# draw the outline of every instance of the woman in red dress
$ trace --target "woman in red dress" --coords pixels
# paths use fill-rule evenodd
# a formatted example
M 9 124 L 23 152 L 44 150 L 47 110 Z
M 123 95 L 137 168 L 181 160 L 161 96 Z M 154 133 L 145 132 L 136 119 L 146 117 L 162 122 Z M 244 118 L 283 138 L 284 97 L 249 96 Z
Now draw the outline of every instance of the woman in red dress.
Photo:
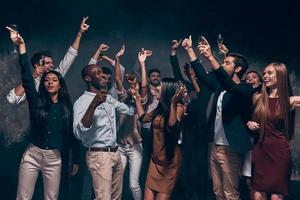
M 253 121 L 247 124 L 250 130 L 259 132 L 259 140 L 253 149 L 252 174 L 252 187 L 254 191 L 254 200 L 266 200 L 266 193 L 271 193 L 271 200 L 282 200 L 288 193 L 288 184 L 291 172 L 292 163 L 291 154 L 289 146 L 289 140 L 293 137 L 294 128 L 295 108 L 300 106 L 300 96 L 293 96 L 287 69 L 283 63 L 272 63 L 265 68 L 263 78 L 263 83 L 261 93 L 256 96 L 254 101 L 255 109 L 253 115 Z

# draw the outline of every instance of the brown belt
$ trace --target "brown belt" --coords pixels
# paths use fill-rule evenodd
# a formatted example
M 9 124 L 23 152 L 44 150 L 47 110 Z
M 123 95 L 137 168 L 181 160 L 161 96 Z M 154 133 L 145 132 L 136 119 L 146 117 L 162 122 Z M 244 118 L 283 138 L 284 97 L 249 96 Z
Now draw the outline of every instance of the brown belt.
M 87 151 L 95 151 L 110 152 L 116 152 L 118 150 L 118 146 L 117 146 L 113 148 L 109 147 L 93 147 L 87 148 Z

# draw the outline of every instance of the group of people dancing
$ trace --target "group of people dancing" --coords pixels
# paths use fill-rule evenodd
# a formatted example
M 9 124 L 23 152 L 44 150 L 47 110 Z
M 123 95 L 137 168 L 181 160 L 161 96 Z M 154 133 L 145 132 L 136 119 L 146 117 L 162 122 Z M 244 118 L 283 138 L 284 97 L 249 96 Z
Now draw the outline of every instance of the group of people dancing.
M 172 40 L 170 58 L 173 75 L 162 79 L 159 68 L 148 68 L 146 60 L 152 56 L 152 51 L 143 48 L 137 53 L 138 65 L 136 72 L 126 72 L 120 60 L 126 55 L 124 44 L 112 59 L 105 54 L 110 47 L 102 42 L 86 66 L 81 69 L 81 77 L 86 86 L 86 90 L 72 105 L 64 78 L 76 58 L 82 36 L 89 28 L 87 21 L 88 17 L 84 17 L 75 39 L 57 68 L 55 68 L 51 52 L 45 51 L 37 52 L 29 59 L 24 39 L 18 32 L 9 27 L 11 40 L 19 47 L 19 60 L 22 83 L 9 92 L 6 99 L 13 104 L 18 104 L 27 99 L 30 113 L 31 128 L 29 142 L 20 162 L 17 195 L 16 199 L 20 200 L 31 199 L 39 172 L 43 174 L 44 200 L 68 199 L 69 178 L 79 172 L 79 164 L 80 146 L 85 148 L 85 159 L 92 182 L 94 200 L 122 199 L 123 175 L 128 162 L 129 168 L 129 186 L 134 200 L 167 200 L 176 191 L 177 183 L 181 182 L 186 188 L 188 195 L 185 199 L 209 199 L 209 173 L 212 180 L 215 200 L 241 200 L 239 186 L 241 175 L 246 177 L 249 188 L 249 199 L 264 200 L 269 194 L 272 200 L 281 200 L 288 195 L 288 184 L 291 172 L 292 162 L 289 141 L 293 138 L 294 130 L 295 109 L 300 107 L 300 96 L 293 95 L 287 68 L 284 63 L 274 62 L 266 66 L 261 77 L 260 72 L 249 69 L 247 59 L 241 54 L 230 52 L 224 44 L 219 44 L 219 50 L 225 54 L 222 60 L 216 58 L 208 41 L 202 36 L 197 43 L 193 43 L 192 36 L 179 40 Z M 178 47 L 184 48 L 189 60 L 181 69 L 177 56 Z M 140 182 L 142 173 L 147 173 L 144 187 Z M 97 63 L 108 62 L 113 70 Z M 146 170 L 142 170 L 142 165 L 146 166 Z

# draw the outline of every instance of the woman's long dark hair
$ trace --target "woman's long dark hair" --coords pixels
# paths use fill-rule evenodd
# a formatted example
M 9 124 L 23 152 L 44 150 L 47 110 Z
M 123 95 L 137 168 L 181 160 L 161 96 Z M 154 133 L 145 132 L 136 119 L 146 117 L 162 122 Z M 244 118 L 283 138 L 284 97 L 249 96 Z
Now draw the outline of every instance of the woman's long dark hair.
M 61 74 L 58 72 L 51 70 L 47 72 L 41 77 L 41 79 L 38 92 L 38 97 L 39 97 L 36 103 L 34 116 L 37 121 L 47 122 L 46 121 L 50 112 L 51 104 L 53 103 L 49 94 L 49 93 L 45 87 L 44 83 L 46 75 L 51 73 L 57 76 L 59 82 L 60 88 L 58 92 L 58 103 L 61 103 L 63 107 L 63 114 L 62 118 L 64 122 L 64 124 L 66 124 L 68 128 L 72 127 L 73 115 L 72 110 L 72 106 L 66 84 Z M 47 124 L 45 123 L 39 123 L 42 124 Z
M 175 150 L 175 148 L 177 144 L 179 134 L 171 132 L 171 134 L 167 129 L 169 116 L 170 112 L 171 102 L 174 95 L 179 88 L 181 83 L 177 80 L 173 78 L 164 78 L 163 80 L 162 78 L 161 93 L 158 107 L 156 110 L 156 115 L 159 114 L 163 115 L 164 119 L 164 138 L 166 150 L 166 155 L 168 163 L 169 162 L 171 162 L 174 156 Z

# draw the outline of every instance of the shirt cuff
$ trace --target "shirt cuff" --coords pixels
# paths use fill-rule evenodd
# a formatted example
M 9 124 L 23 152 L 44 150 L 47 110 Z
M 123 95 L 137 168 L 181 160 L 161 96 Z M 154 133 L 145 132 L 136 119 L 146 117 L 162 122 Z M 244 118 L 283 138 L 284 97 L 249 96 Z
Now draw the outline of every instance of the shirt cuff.
M 201 63 L 200 62 L 198 58 L 197 59 L 190 62 L 192 65 L 197 62 Z
M 92 58 L 91 58 L 89 62 L 89 65 L 97 64 L 97 61 Z
M 84 127 L 84 126 L 81 121 L 80 121 L 77 126 L 80 130 L 82 132 L 86 132 L 92 129 L 92 125 L 89 127 L 88 128 Z
M 7 96 L 7 99 L 9 103 L 14 104 L 18 104 L 20 101 L 22 97 L 23 96 L 17 96 L 15 92 L 15 91 L 14 87 L 9 93 Z
M 73 54 L 71 55 L 77 56 L 78 54 L 78 50 L 74 49 L 71 45 L 68 50 L 68 53 Z

